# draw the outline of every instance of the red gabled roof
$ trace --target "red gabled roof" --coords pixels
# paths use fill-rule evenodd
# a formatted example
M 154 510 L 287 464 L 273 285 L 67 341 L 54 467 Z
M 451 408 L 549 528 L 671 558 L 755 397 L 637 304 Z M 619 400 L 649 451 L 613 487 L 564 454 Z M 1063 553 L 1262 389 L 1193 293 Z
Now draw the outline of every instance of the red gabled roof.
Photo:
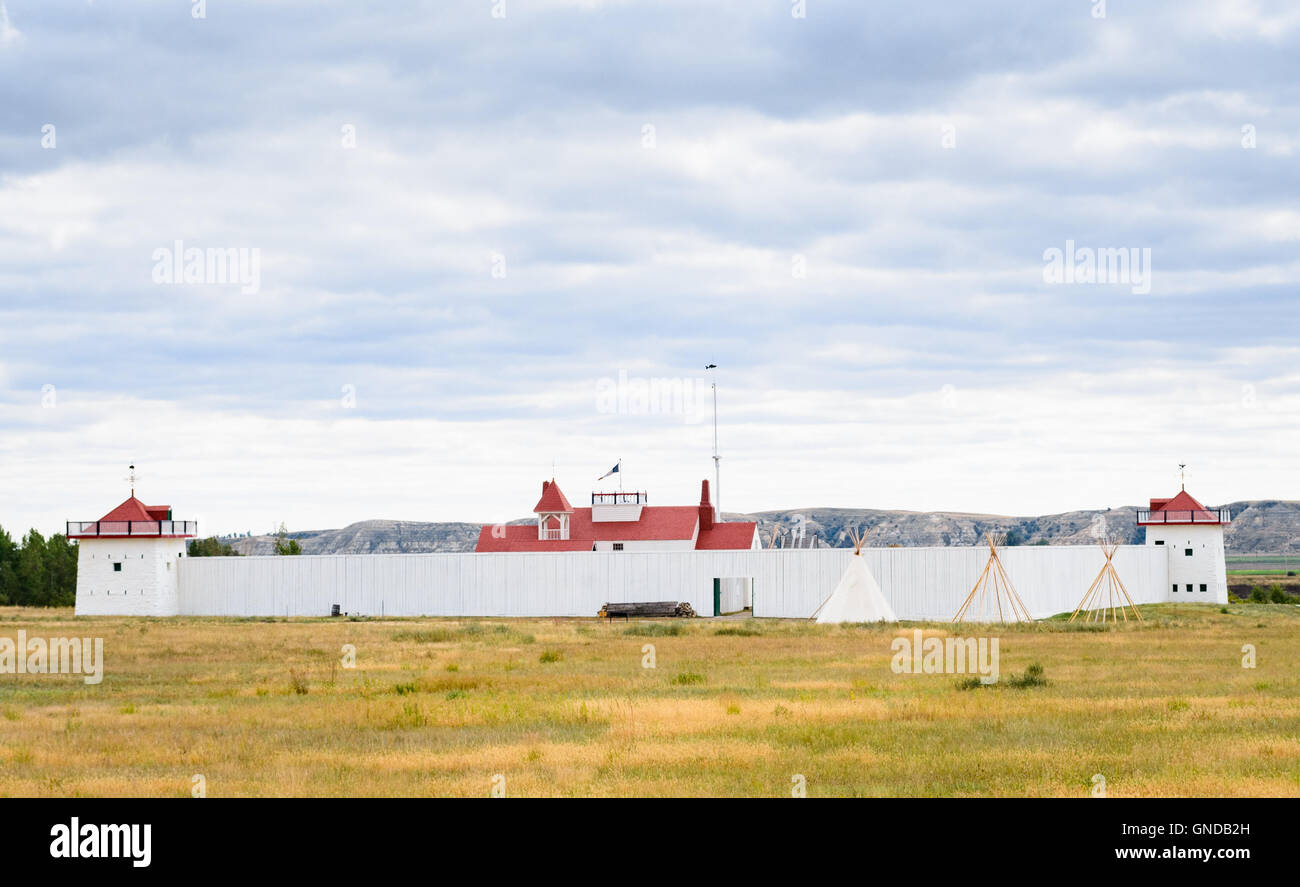
M 132 495 L 126 500 L 101 518 L 100 522 L 119 521 L 153 521 L 159 519 L 150 515 L 148 507 Z
M 703 485 L 701 506 L 642 506 L 638 521 L 593 521 L 591 507 L 573 509 L 555 481 L 543 482 L 542 497 L 534 510 L 538 514 L 569 513 L 569 540 L 540 540 L 536 525 L 483 526 L 475 550 L 479 552 L 591 551 L 597 542 L 688 542 L 694 542 L 697 550 L 750 549 L 757 528 L 754 522 L 709 525 L 713 509 L 708 503 L 707 482 Z
M 569 540 L 539 540 L 537 527 L 533 524 L 504 527 L 504 534 L 490 525 L 482 527 L 476 550 L 480 552 L 505 551 L 566 551 L 591 550 L 597 541 L 684 541 L 695 539 L 698 521 L 698 509 L 694 506 L 666 507 L 644 506 L 641 511 L 641 519 L 636 521 L 592 521 L 592 508 L 586 507 L 571 511 Z
M 757 530 L 757 522 L 734 522 L 730 523 L 715 523 L 711 529 L 702 529 L 697 539 L 696 550 L 742 550 L 752 548 Z
M 574 510 L 553 478 L 551 481 L 543 481 L 542 488 L 542 495 L 534 509 L 534 513 L 570 513 Z
M 592 508 L 578 508 L 571 519 L 571 535 L 582 534 L 598 541 L 682 541 L 695 539 L 698 523 L 698 509 L 694 506 L 642 506 L 640 520 L 634 521 L 612 521 L 592 522 Z
M 566 540 L 539 540 L 536 524 L 514 525 L 497 528 L 490 524 L 482 527 L 475 551 L 480 553 L 491 552 L 536 552 L 559 551 L 590 551 L 594 545 L 591 540 L 574 539 Z
M 1172 499 L 1164 500 L 1152 500 L 1152 510 L 1167 512 L 1199 512 L 1204 514 L 1208 517 L 1210 513 L 1205 506 L 1189 494 L 1184 489 Z M 1156 505 L 1157 501 L 1163 504 Z

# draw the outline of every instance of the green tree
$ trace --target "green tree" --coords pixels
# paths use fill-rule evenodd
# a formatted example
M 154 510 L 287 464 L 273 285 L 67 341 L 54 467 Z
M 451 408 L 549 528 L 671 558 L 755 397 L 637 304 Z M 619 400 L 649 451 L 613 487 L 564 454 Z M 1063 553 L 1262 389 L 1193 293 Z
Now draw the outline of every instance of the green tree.
M 47 540 L 36 530 L 30 530 L 22 539 L 21 545 L 15 543 L 10 535 L 0 527 L 0 605 L 37 606 L 72 606 L 75 602 L 77 563 L 77 547 L 61 534 L 55 534 Z
M 62 534 L 55 534 L 48 539 L 45 546 L 45 563 L 49 586 L 48 606 L 73 606 L 75 602 L 78 548 Z
M 187 552 L 189 557 L 212 557 L 241 556 L 230 543 L 225 543 L 214 537 L 192 540 L 188 543 Z
M 17 570 L 19 594 L 14 603 L 25 606 L 48 606 L 49 586 L 44 537 L 33 528 L 24 536 L 18 559 Z
M 19 550 L 12 537 L 0 526 L 0 605 L 15 604 L 19 593 L 18 588 L 17 565 Z
M 277 555 L 300 555 L 302 552 L 301 546 L 297 540 L 289 539 L 286 525 L 282 522 L 279 528 L 275 545 L 275 550 Z

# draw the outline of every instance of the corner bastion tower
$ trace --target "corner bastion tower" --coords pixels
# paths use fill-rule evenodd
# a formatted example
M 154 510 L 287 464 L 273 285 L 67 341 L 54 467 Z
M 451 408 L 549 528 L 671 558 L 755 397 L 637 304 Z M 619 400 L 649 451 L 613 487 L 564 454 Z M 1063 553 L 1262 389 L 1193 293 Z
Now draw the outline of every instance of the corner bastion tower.
M 136 498 L 133 478 L 131 496 L 97 521 L 67 523 L 67 538 L 78 540 L 78 558 L 75 615 L 130 615 L 173 616 L 179 613 L 178 562 L 185 554 L 186 540 L 197 534 L 197 522 L 173 520 L 170 506 L 147 506 Z
M 1231 522 L 1231 511 L 1226 508 L 1209 509 L 1183 489 L 1172 499 L 1150 499 L 1150 510 L 1138 510 L 1136 523 L 1146 529 L 1146 545 L 1166 547 L 1169 567 L 1170 601 L 1177 601 L 1226 604 L 1228 600 L 1224 538 L 1224 527 Z

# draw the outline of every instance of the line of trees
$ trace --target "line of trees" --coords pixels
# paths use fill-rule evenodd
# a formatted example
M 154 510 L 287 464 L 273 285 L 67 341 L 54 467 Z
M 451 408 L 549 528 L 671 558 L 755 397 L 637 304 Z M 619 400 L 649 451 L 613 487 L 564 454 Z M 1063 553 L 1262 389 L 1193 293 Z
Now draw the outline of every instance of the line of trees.
M 188 543 L 187 552 L 189 557 L 203 557 L 240 556 L 239 552 L 235 550 L 233 546 L 214 537 L 208 537 L 201 539 L 193 539 Z
M 0 526 L 0 605 L 37 606 L 73 606 L 75 602 L 77 564 L 77 548 L 62 534 L 55 534 L 47 539 L 34 529 L 22 537 L 21 544 L 17 542 Z

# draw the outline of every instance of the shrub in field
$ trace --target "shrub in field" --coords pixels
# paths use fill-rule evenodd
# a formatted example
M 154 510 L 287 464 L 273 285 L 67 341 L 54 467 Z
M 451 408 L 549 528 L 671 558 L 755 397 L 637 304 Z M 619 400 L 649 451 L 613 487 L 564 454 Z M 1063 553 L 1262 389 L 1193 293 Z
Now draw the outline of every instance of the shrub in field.
M 1265 590 L 1259 586 L 1256 586 L 1252 589 L 1249 600 L 1256 603 L 1267 603 L 1269 599 Z
M 661 623 L 657 622 L 639 624 L 629 627 L 624 631 L 625 635 L 649 637 L 678 636 L 683 635 L 683 629 L 681 625 L 676 623 Z
M 692 672 L 681 672 L 673 679 L 673 683 L 679 685 L 694 685 L 703 684 L 705 680 L 704 676 L 700 674 Z
M 424 630 L 405 630 L 396 632 L 392 637 L 394 641 L 412 641 L 418 643 L 441 643 L 455 640 L 455 634 L 450 630 L 443 628 L 435 628 Z
M 544 663 L 553 663 L 561 661 L 563 657 L 562 651 L 546 650 L 539 657 L 539 662 Z
M 1010 687 L 1021 689 L 1043 686 L 1047 685 L 1043 667 L 1038 662 L 1029 665 L 1023 675 L 1014 675 L 1008 679 L 1007 683 Z
M 714 632 L 714 636 L 727 636 L 750 637 L 761 636 L 761 632 L 757 629 L 737 626 L 738 627 L 728 627 L 720 628 Z
M 289 673 L 291 691 L 298 695 L 306 695 L 309 691 L 306 675 L 296 670 L 291 669 Z

